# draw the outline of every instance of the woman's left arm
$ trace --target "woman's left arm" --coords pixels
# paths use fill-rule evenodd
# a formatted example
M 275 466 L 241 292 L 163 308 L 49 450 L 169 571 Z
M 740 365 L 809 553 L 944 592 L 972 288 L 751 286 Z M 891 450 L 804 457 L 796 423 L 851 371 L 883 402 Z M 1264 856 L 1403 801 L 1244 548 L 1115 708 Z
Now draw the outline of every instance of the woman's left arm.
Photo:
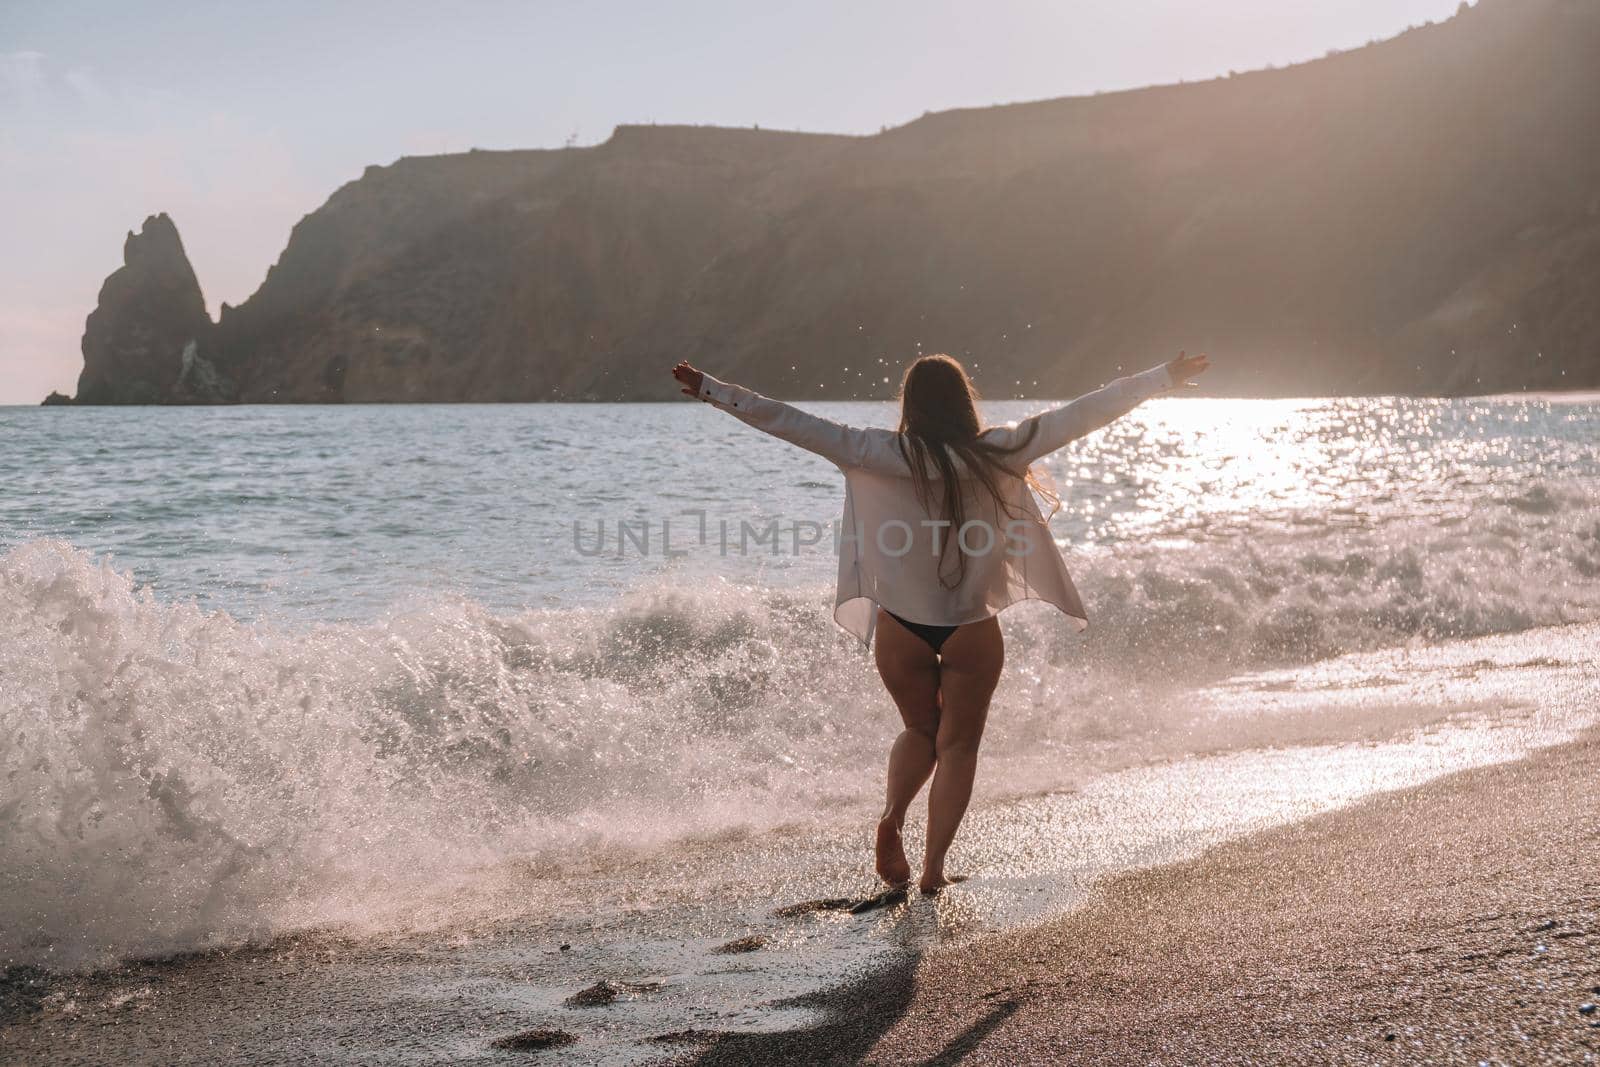
M 1193 386 L 1191 380 L 1209 367 L 1207 355 L 1190 357 L 1181 352 L 1175 359 L 1144 372 L 1118 379 L 1100 389 L 1011 426 L 996 427 L 984 434 L 985 439 L 1003 447 L 1016 449 L 1010 456 L 1011 462 L 1023 466 L 1118 419 L 1147 399 L 1171 388 Z
M 892 443 L 893 434 L 887 430 L 850 427 L 801 410 L 788 404 L 768 398 L 743 387 L 720 381 L 682 361 L 673 370 L 673 375 L 680 382 L 684 394 L 712 404 L 757 429 L 817 454 L 843 468 L 860 468 L 902 474 L 906 468 L 904 460 Z

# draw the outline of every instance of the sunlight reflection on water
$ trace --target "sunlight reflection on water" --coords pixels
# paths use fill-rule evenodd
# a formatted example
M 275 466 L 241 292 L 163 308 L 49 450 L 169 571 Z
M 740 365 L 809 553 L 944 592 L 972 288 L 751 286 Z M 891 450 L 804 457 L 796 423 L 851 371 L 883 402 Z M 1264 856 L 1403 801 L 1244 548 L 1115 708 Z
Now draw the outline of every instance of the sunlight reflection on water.
M 837 522 L 843 482 L 830 464 L 697 404 L 605 404 L 141 409 L 0 408 L 0 545 L 59 537 L 96 555 L 108 553 L 159 592 L 251 618 L 266 615 L 312 621 L 365 618 L 408 598 L 459 594 L 500 609 L 601 601 L 671 570 L 765 586 L 829 582 L 836 564 L 827 541 L 799 555 L 720 556 L 713 548 L 680 560 L 612 553 L 587 558 L 574 550 L 573 523 L 667 518 L 704 508 L 711 523 Z M 1494 398 L 1442 400 L 1381 397 L 1283 400 L 1174 397 L 1153 399 L 1122 420 L 1045 461 L 1065 503 L 1051 526 L 1063 546 L 1199 541 L 1222 533 L 1251 535 L 1309 524 L 1359 525 L 1418 515 L 1458 516 L 1563 480 L 1600 483 L 1600 403 Z M 828 403 L 805 406 L 854 425 L 893 426 L 896 410 L 886 403 Z M 1048 402 L 1004 401 L 984 405 L 994 423 L 1033 414 Z M 1536 514 L 1539 498 L 1518 505 Z
M 1475 492 L 1500 487 L 1513 494 L 1529 479 L 1600 476 L 1600 405 L 1558 406 L 1512 399 L 1424 400 L 1387 398 L 1154 400 L 1123 421 L 1051 458 L 1051 474 L 1070 494 L 1069 514 L 1057 524 L 1059 542 L 1092 543 L 1203 533 L 1208 520 L 1241 518 L 1287 522 L 1300 512 L 1327 521 L 1357 523 L 1385 518 L 1470 510 Z

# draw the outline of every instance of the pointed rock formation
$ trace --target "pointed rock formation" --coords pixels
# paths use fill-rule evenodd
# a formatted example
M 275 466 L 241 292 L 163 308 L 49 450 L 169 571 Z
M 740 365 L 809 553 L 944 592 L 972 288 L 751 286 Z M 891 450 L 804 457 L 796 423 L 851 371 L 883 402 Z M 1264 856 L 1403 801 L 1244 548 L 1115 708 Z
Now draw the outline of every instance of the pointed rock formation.
M 138 234 L 129 233 L 124 246 L 124 265 L 104 280 L 96 309 L 88 316 L 82 346 L 84 361 L 76 400 L 77 404 L 212 403 L 231 400 L 231 389 L 205 357 L 205 348 L 214 328 L 205 308 L 204 297 L 171 217 L 164 213 L 147 218 Z

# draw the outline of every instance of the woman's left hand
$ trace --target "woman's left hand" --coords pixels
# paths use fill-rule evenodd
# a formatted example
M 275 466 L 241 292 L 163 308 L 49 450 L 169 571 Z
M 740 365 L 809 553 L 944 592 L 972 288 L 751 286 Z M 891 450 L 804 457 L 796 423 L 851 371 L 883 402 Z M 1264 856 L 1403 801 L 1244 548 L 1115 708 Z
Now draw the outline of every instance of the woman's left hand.
M 1209 358 L 1204 354 L 1189 358 L 1184 351 L 1180 351 L 1179 356 L 1168 362 L 1166 366 L 1170 379 L 1175 385 L 1190 388 L 1195 387 L 1192 379 L 1209 368 Z
M 703 381 L 703 376 L 702 372 L 694 368 L 686 361 L 681 361 L 673 369 L 672 373 L 675 379 L 684 387 L 681 391 L 686 395 L 693 397 L 698 397 Z

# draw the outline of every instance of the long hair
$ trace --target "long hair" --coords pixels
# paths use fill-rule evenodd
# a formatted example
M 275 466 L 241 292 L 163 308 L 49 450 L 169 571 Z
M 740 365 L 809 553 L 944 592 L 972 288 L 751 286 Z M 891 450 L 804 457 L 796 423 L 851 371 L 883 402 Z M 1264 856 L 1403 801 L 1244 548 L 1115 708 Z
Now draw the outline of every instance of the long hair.
M 1022 517 L 1005 502 L 999 479 L 1020 477 L 1052 505 L 1051 515 L 1060 507 L 1059 496 L 1028 468 L 1018 472 L 1005 461 L 1030 442 L 1038 427 L 1031 424 L 1023 438 L 1007 448 L 981 439 L 983 428 L 977 409 L 978 393 L 961 363 L 945 353 L 919 357 L 907 369 L 900 388 L 901 412 L 899 447 L 910 468 L 916 495 L 930 515 L 944 520 L 939 549 L 939 578 L 946 588 L 956 588 L 966 576 L 966 558 L 960 542 L 960 529 L 966 521 L 962 477 L 977 485 L 1011 518 Z M 945 559 L 953 537 L 956 543 L 957 570 L 954 583 L 945 580 Z M 936 500 L 934 471 L 940 484 Z

